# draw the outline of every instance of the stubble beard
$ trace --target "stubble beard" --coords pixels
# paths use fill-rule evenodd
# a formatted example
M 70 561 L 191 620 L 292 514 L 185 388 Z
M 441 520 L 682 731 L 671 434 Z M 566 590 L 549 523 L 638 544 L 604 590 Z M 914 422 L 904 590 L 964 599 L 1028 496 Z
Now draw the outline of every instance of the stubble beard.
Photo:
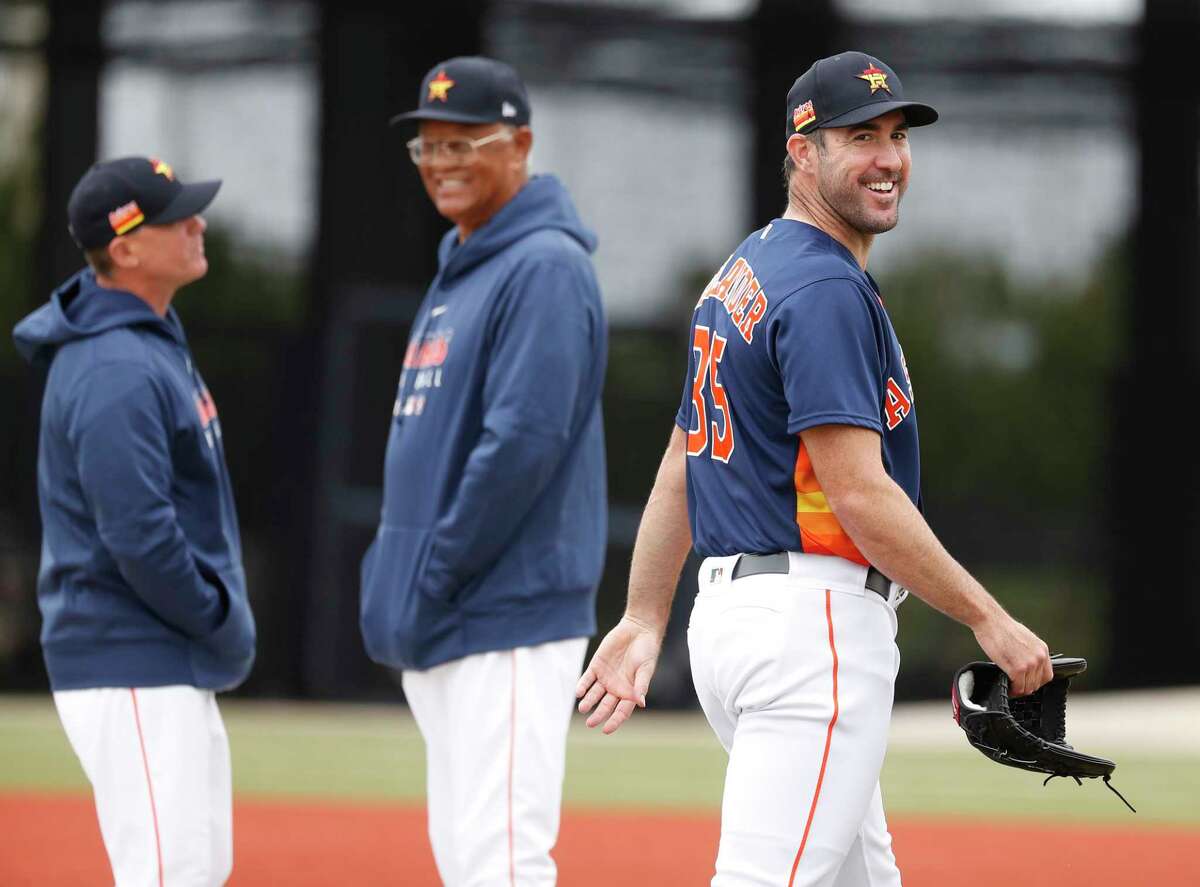
M 868 198 L 860 193 L 860 187 L 857 182 L 849 183 L 842 180 L 831 181 L 822 175 L 818 179 L 818 192 L 827 205 L 850 227 L 861 234 L 872 235 L 884 233 L 893 229 L 899 222 L 899 205 L 902 194 L 898 194 L 894 210 L 889 217 L 870 213 L 865 204 Z M 898 189 L 903 187 L 898 180 L 894 187 Z

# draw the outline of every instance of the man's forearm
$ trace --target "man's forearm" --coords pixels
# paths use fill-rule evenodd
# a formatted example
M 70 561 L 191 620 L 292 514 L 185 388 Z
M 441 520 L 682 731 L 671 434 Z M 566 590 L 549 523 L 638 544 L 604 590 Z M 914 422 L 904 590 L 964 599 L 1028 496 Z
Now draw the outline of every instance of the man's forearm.
M 677 428 L 674 432 L 657 474 L 655 485 L 643 513 L 632 557 L 626 615 L 662 635 L 665 631 L 680 572 L 692 545 L 687 512 L 685 455 L 682 432 Z
M 857 489 L 830 503 L 839 521 L 864 556 L 878 569 L 935 608 L 973 629 L 1002 610 L 998 603 L 944 548 L 920 513 L 900 488 L 886 476 L 882 476 L 870 486 Z
M 880 440 L 876 431 L 850 426 L 830 425 L 810 428 L 800 434 L 833 513 L 867 561 L 935 608 L 971 628 L 982 650 L 1010 676 L 1014 696 L 1030 692 L 1052 678 L 1047 645 L 1026 627 L 1007 614 L 997 601 L 946 551 L 902 488 L 885 473 L 880 457 Z

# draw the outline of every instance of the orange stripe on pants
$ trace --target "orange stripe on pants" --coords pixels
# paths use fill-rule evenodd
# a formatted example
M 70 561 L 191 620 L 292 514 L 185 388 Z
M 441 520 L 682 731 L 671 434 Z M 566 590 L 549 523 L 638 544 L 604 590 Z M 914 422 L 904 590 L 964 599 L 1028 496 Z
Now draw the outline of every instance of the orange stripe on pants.
M 134 717 L 141 755 L 146 777 L 155 838 L 155 844 L 157 856 L 158 880 L 160 887 L 164 885 L 164 875 L 161 840 L 150 770 L 147 756 L 135 688 L 130 688 Z
M 801 842 L 791 870 L 788 887 L 792 887 L 811 827 L 820 795 L 829 755 L 833 731 L 837 721 L 839 712 L 838 697 L 838 661 L 831 607 L 831 592 L 827 589 L 825 593 L 825 606 L 828 629 L 828 636 L 832 659 L 833 712 L 827 728 L 827 734 L 820 769 Z

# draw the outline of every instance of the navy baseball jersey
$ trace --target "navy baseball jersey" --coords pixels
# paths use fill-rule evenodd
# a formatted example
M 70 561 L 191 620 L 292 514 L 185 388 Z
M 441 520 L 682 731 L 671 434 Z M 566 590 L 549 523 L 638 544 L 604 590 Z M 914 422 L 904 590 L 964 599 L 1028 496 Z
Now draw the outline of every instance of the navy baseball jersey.
M 799 432 L 814 426 L 833 424 L 870 428 L 881 434 L 883 468 L 919 507 L 919 445 L 913 394 L 903 353 L 875 283 L 845 247 L 816 227 L 794 220 L 778 219 L 748 237 L 716 274 L 696 304 L 691 331 L 691 354 L 677 423 L 687 434 L 687 494 L 693 545 L 702 556 L 793 551 L 840 556 L 862 564 L 868 563 L 836 519 L 816 478 Z

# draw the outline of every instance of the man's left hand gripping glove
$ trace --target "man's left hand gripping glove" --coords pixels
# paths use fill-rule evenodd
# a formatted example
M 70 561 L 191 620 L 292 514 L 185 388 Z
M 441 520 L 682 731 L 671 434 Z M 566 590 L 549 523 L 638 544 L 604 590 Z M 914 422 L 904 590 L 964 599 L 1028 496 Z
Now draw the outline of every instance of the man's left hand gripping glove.
M 1009 677 L 998 665 L 987 661 L 972 662 L 957 670 L 952 683 L 953 716 L 973 746 L 998 763 L 1048 775 L 1046 782 L 1057 776 L 1074 778 L 1080 785 L 1082 778 L 1100 778 L 1130 809 L 1135 810 L 1108 781 L 1116 765 L 1113 761 L 1080 753 L 1066 742 L 1066 700 L 1071 678 L 1086 670 L 1086 659 L 1056 656 L 1051 661 L 1055 678 L 1033 693 L 1019 698 L 1009 698 Z

